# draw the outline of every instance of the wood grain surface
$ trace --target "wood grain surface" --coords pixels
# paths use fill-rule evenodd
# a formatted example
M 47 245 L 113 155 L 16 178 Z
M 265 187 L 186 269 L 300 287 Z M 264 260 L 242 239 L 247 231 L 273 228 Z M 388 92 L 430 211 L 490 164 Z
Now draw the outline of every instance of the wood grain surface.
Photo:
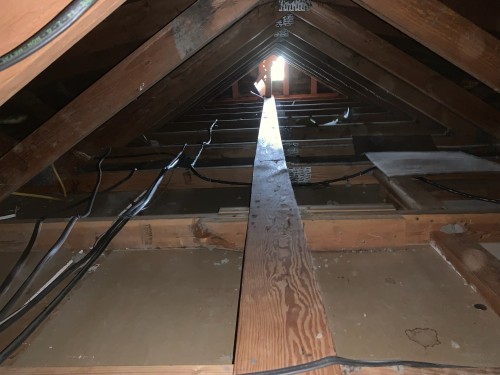
M 265 100 L 253 172 L 253 183 L 247 236 L 245 250 L 239 320 L 235 361 L 235 370 L 237 374 L 280 368 L 307 362 L 335 354 L 332 336 L 328 328 L 325 312 L 318 286 L 313 272 L 311 255 L 308 251 L 300 215 L 291 185 L 282 147 L 274 98 Z M 315 372 L 319 374 L 340 374 L 339 367 L 331 367 Z

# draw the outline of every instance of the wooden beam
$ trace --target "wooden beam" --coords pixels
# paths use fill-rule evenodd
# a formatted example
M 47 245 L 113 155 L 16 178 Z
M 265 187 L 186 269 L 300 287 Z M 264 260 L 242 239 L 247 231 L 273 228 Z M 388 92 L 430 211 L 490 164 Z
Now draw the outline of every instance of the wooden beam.
M 500 260 L 495 257 L 479 244 L 477 239 L 473 239 L 466 234 L 448 234 L 441 232 L 433 232 L 431 235 L 431 244 L 454 266 L 467 282 L 474 286 L 491 306 L 498 316 L 500 316 Z
M 214 40 L 208 45 L 136 100 L 131 103 L 88 137 L 77 145 L 76 149 L 92 154 L 110 146 L 115 147 L 123 146 L 127 144 L 140 134 L 164 123 L 172 115 L 173 111 L 184 103 L 191 97 L 205 90 L 215 80 L 220 81 L 221 77 L 227 76 L 227 71 L 232 68 L 235 63 L 246 57 L 241 55 L 242 51 L 252 51 L 261 47 L 275 29 L 267 30 L 266 25 L 274 25 L 274 20 L 280 17 L 273 12 L 272 6 L 264 5 L 255 9 L 231 28 Z M 256 36 L 252 39 L 247 38 L 249 33 Z M 194 75 L 198 78 L 185 80 Z
M 107 72 L 163 27 L 194 3 L 197 0 L 174 0 L 146 3 L 142 0 L 127 1 L 94 30 L 85 36 L 78 44 L 78 48 L 72 48 L 46 70 L 40 79 L 34 81 L 32 87 L 43 90 L 43 86 L 50 86 L 59 81 L 66 82 L 70 79 L 97 73 L 96 78 L 101 76 L 100 72 Z
M 300 12 L 296 15 L 353 50 L 414 87 L 493 136 L 500 138 L 500 112 L 494 108 L 434 71 L 355 22 L 324 5 L 314 4 L 311 12 Z
M 10 366 L 0 368 L 0 374 L 11 375 L 79 375 L 83 374 L 90 375 L 123 375 L 127 374 L 148 375 L 220 375 L 224 374 L 229 375 L 233 374 L 233 365 L 171 365 L 169 366 L 96 366 L 74 367 L 16 367 Z
M 445 208 L 442 202 L 427 191 L 416 181 L 410 177 L 395 177 L 389 178 L 382 171 L 377 170 L 373 174 L 381 184 L 383 186 L 387 189 L 389 194 L 403 209 L 412 210 L 441 210 Z
M 142 217 L 131 220 L 123 230 L 113 239 L 108 248 L 113 250 L 128 249 L 158 249 L 181 248 L 205 248 L 213 246 L 222 249 L 239 251 L 243 250 L 247 228 L 247 218 L 235 218 L 215 217 L 209 218 L 201 216 L 179 217 Z M 81 249 L 92 247 L 96 237 L 108 229 L 112 225 L 112 220 L 108 218 L 95 218 L 91 219 L 82 219 L 70 234 L 62 249 L 66 250 Z M 0 225 L 0 248 L 4 251 L 14 251 L 21 250 L 28 241 L 34 224 L 30 221 L 7 222 L 3 221 Z M 43 224 L 43 229 L 40 233 L 32 250 L 46 252 L 58 238 L 67 222 L 66 220 L 48 219 Z
M 396 247 L 402 247 L 429 243 L 432 232 L 439 231 L 445 226 L 459 226 L 466 230 L 468 235 L 480 242 L 500 242 L 499 213 L 455 212 L 431 212 L 421 213 L 398 211 L 371 211 L 331 212 L 319 213 L 316 207 L 313 214 L 305 210 L 301 214 L 309 249 L 313 251 L 326 251 Z M 209 248 L 214 246 L 229 250 L 242 251 L 245 245 L 248 217 L 246 213 L 242 215 L 222 215 L 212 214 L 181 216 L 144 216 L 131 220 L 110 244 L 109 249 L 117 250 L 130 249 Z M 112 223 L 110 218 L 81 219 L 69 236 L 62 249 L 68 251 L 78 250 L 91 247 L 95 243 L 95 238 L 109 228 Z M 0 221 L 0 248 L 4 251 L 22 251 L 29 240 L 35 223 L 30 220 Z M 67 223 L 67 220 L 51 219 L 45 222 L 33 250 L 45 252 L 55 242 Z
M 0 201 L 28 181 L 46 166 L 55 161 L 78 142 L 147 90 L 176 67 L 229 27 L 258 4 L 260 0 L 237 0 L 230 4 L 214 0 L 209 2 L 199 0 L 84 92 L 0 159 Z M 43 150 L 34 157 L 34 150 Z
M 301 220 L 288 174 L 280 134 L 274 97 L 265 101 L 255 160 L 249 222 L 245 248 L 235 356 L 235 374 L 280 368 L 307 362 L 335 354 L 332 335 L 329 330 L 326 315 L 312 267 L 312 259 L 307 247 Z M 316 372 L 323 374 L 340 374 L 340 367 L 330 367 Z
M 310 25 L 306 24 L 302 20 L 297 20 L 291 30 L 297 36 L 359 75 L 367 79 L 381 89 L 389 93 L 430 118 L 455 132 L 463 138 L 471 139 L 471 133 L 474 134 L 474 127 L 464 119 L 413 87 L 395 76 L 364 58 Z
M 500 76 L 497 71 L 500 64 L 500 41 L 468 20 L 437 0 L 352 0 L 356 3 L 384 20 L 465 71 L 498 92 L 500 92 Z
M 110 0 L 106 1 L 99 1 L 95 4 L 74 24 L 55 40 L 20 62 L 0 72 L 0 106 L 4 103 L 41 72 L 120 6 L 126 0 Z M 0 54 L 6 53 L 29 38 L 60 12 L 70 2 L 66 0 L 52 0 L 39 3 L 26 0 L 4 0 L 2 4 L 2 11 L 0 15 L 0 33 L 2 37 L 2 42 L 0 48 Z
M 317 89 L 318 83 L 316 79 L 312 77 L 311 76 L 310 82 L 311 80 L 311 87 L 310 92 L 312 95 L 317 94 Z
M 317 77 L 329 87 L 346 95 L 353 99 L 360 100 L 387 108 L 393 111 L 406 113 L 424 122 L 429 122 L 429 118 L 424 115 L 386 91 L 383 91 L 371 82 L 361 76 L 357 77 L 350 69 L 340 64 L 330 57 L 308 46 L 308 49 L 304 49 L 306 44 L 291 36 L 293 45 L 289 43 L 283 43 L 278 46 L 280 53 L 289 61 L 291 65 L 309 75 Z
M 272 95 L 272 89 L 273 85 L 272 80 L 272 65 L 276 59 L 274 58 L 276 57 L 272 56 L 267 59 L 266 59 L 264 63 L 265 69 L 265 81 L 264 79 L 265 85 L 265 97 L 269 99 Z

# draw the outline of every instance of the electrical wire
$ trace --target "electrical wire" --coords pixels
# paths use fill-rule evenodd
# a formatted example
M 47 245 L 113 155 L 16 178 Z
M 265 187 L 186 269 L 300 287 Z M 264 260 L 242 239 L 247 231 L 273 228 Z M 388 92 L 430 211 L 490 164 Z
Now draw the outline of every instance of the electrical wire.
M 128 175 L 111 186 L 101 191 L 101 194 L 107 193 L 115 189 L 123 184 L 133 177 L 136 172 L 137 172 L 137 168 L 133 168 L 129 173 Z M 59 213 L 76 207 L 90 200 L 91 196 L 84 198 L 70 205 L 57 210 L 50 215 L 47 216 L 50 216 L 53 214 Z
M 51 167 L 55 176 L 58 181 L 62 191 L 64 198 L 67 198 L 67 192 L 64 184 L 54 164 L 51 164 Z
M 9 310 L 15 305 L 22 295 L 25 290 L 29 288 L 33 281 L 50 259 L 54 257 L 67 239 L 77 221 L 81 218 L 84 218 L 89 216 L 92 210 L 102 179 L 102 163 L 112 150 L 108 149 L 104 155 L 99 160 L 97 164 L 98 176 L 86 211 L 81 215 L 76 215 L 72 216 L 59 237 L 52 247 L 47 251 L 37 264 L 32 271 L 0 311 L 0 318 L 4 318 L 8 313 Z M 32 248 L 30 247 L 28 252 L 27 257 Z M 22 262 L 23 264 L 26 259 L 23 259 Z
M 203 142 L 198 153 L 191 164 L 190 167 L 191 172 L 196 176 L 201 179 L 209 182 L 229 185 L 238 186 L 252 186 L 252 182 L 242 182 L 223 180 L 211 178 L 204 175 L 199 172 L 195 167 L 195 166 L 203 151 L 206 145 L 210 145 L 212 138 L 212 133 L 213 129 L 217 122 L 215 119 L 215 122 L 210 126 L 209 131 L 209 139 L 207 142 Z M 331 184 L 336 182 L 345 181 L 367 174 L 378 168 L 374 167 L 370 167 L 370 168 L 348 175 L 333 179 L 315 182 L 299 183 L 292 183 L 292 186 L 298 186 L 296 187 L 306 186 L 327 187 Z
M 21 269 L 30 253 L 40 231 L 41 225 L 45 218 L 39 218 L 36 222 L 33 231 L 32 235 L 25 249 L 18 260 L 9 273 L 3 282 L 0 287 L 0 296 L 7 292 L 11 285 L 12 281 L 17 275 L 20 269 Z M 132 178 L 138 168 L 135 168 L 130 171 L 128 175 L 111 186 L 101 191 L 101 194 L 109 192 L 113 190 Z M 90 200 L 91 198 L 90 196 L 63 208 L 56 211 L 51 214 L 47 215 L 49 217 L 54 214 L 60 212 L 65 211 L 78 206 Z
M 41 218 L 36 221 L 32 234 L 28 243 L 16 263 L 11 270 L 2 283 L 0 287 L 0 297 L 6 293 L 9 289 L 13 280 L 17 275 L 20 269 L 21 269 L 30 253 L 36 240 L 41 228 L 44 218 Z
M 16 338 L 10 342 L 6 348 L 0 352 L 0 364 L 8 358 L 45 319 L 65 297 L 85 274 L 92 265 L 104 251 L 112 240 L 120 231 L 126 223 L 144 209 L 148 204 L 160 185 L 167 171 L 174 169 L 185 152 L 186 144 L 183 148 L 174 160 L 173 160 L 161 170 L 158 176 L 148 190 L 140 195 L 133 204 L 131 204 L 119 215 L 115 221 L 107 231 L 97 239 L 95 244 L 91 251 L 78 261 L 70 265 L 49 283 L 45 285 L 43 290 L 38 291 L 27 303 L 0 323 L 0 328 L 4 329 L 25 314 L 32 307 L 40 301 L 67 277 L 73 272 L 79 270 L 73 278 L 43 310 L 34 320 L 30 322 Z
M 39 31 L 23 43 L 0 57 L 0 71 L 4 70 L 28 57 L 41 48 L 49 43 L 66 30 L 84 14 L 97 0 L 73 0 L 70 4 L 63 9 L 59 14 Z
M 242 375 L 293 375 L 324 368 L 329 366 L 338 365 L 354 367 L 377 367 L 400 366 L 419 368 L 470 368 L 470 366 L 465 366 L 441 364 L 415 361 L 393 360 L 371 361 L 349 359 L 347 358 L 336 356 L 330 356 L 303 364 L 272 370 L 262 371 L 244 374 Z
M 238 186 L 251 186 L 253 183 L 245 182 L 241 182 L 231 181 L 216 179 L 205 176 L 198 171 L 195 166 L 203 151 L 206 145 L 211 145 L 213 128 L 215 127 L 218 120 L 216 119 L 209 129 L 209 140 L 202 143 L 198 153 L 189 167 L 192 173 L 197 177 L 208 182 Z
M 487 202 L 491 203 L 500 204 L 500 200 L 498 199 L 488 198 L 476 195 L 463 192 L 435 182 L 423 177 L 414 177 L 414 179 L 418 180 L 435 187 L 449 192 L 458 195 L 471 199 Z
M 25 197 L 50 200 L 58 201 L 62 200 L 61 198 L 45 195 L 29 193 L 21 192 L 12 192 L 11 195 L 17 196 L 21 196 Z

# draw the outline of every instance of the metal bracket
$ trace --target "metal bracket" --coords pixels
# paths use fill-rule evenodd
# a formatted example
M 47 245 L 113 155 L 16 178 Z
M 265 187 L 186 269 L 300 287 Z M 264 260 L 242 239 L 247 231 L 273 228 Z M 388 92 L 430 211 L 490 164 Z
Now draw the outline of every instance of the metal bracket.
M 311 167 L 298 167 L 296 168 L 289 168 L 288 170 L 290 178 L 291 183 L 309 183 L 311 180 Z
M 287 14 L 287 15 L 283 17 L 278 21 L 276 22 L 276 26 L 277 28 L 288 27 L 292 26 L 294 23 L 294 15 L 292 14 Z
M 279 0 L 279 11 L 287 12 L 308 11 L 309 11 L 312 6 L 312 0 Z
M 289 31 L 286 29 L 281 29 L 274 33 L 274 37 L 279 37 L 284 38 L 289 37 Z

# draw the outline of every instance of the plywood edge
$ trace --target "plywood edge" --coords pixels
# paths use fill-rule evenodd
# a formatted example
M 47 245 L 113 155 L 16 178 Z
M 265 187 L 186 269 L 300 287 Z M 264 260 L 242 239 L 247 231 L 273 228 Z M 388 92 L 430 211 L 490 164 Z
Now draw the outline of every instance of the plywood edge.
M 72 375 L 76 374 L 97 375 L 119 375 L 123 374 L 152 375 L 189 374 L 204 375 L 233 374 L 233 365 L 171 365 L 169 366 L 102 366 L 80 367 L 4 367 L 0 368 L 0 374 L 11 375 Z

